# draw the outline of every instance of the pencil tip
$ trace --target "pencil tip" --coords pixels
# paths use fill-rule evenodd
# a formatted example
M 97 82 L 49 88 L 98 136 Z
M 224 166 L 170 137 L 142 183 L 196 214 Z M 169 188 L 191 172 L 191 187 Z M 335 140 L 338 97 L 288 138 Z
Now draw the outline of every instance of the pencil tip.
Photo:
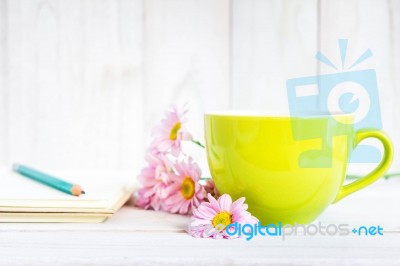
M 84 191 L 80 186 L 76 184 L 74 185 L 73 185 L 70 191 L 70 195 L 71 194 L 75 196 L 79 196 L 86 193 Z

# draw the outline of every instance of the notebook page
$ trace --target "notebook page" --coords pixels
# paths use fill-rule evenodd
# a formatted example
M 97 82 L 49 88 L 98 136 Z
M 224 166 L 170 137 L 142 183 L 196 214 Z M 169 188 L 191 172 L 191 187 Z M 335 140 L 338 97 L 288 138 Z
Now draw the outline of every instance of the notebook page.
M 9 169 L 3 168 L 0 171 L 0 207 L 45 208 L 108 208 L 122 196 L 132 189 L 136 182 L 136 178 L 128 174 L 123 174 L 114 172 L 106 173 L 82 173 L 45 171 L 54 176 L 80 185 L 85 190 L 86 194 L 76 197 L 47 186 L 16 173 Z

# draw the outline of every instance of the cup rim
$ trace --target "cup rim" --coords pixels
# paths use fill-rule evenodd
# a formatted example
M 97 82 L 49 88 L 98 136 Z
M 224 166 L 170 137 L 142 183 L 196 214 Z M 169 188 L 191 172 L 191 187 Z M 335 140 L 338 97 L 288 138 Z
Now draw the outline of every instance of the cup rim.
M 339 113 L 317 112 L 312 114 L 300 115 L 291 116 L 288 112 L 269 111 L 265 110 L 248 110 L 242 109 L 244 110 L 222 110 L 208 111 L 204 113 L 204 116 L 225 117 L 244 117 L 267 118 L 315 118 L 338 117 L 354 117 L 354 114 L 343 113 Z

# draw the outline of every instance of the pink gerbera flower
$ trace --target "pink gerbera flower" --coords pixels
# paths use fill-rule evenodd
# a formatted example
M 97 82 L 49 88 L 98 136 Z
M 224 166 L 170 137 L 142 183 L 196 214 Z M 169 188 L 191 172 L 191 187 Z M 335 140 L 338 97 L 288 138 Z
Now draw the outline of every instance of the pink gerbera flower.
M 245 198 L 243 197 L 232 203 L 231 197 L 227 194 L 223 195 L 217 200 L 208 193 L 208 198 L 209 202 L 202 202 L 198 208 L 193 210 L 193 215 L 188 229 L 188 233 L 193 236 L 196 237 L 227 238 L 238 237 L 237 235 L 233 236 L 228 235 L 225 230 L 227 226 L 234 223 L 245 224 L 250 224 L 252 225 L 258 223 L 258 219 L 254 217 L 247 211 L 248 205 L 244 204 Z
M 141 173 L 138 177 L 139 182 L 141 183 L 142 187 L 138 192 L 137 196 L 136 205 L 144 209 L 152 208 L 155 210 L 161 210 L 163 201 L 168 195 L 167 188 L 172 183 L 171 177 L 173 174 L 172 170 L 170 166 L 171 164 L 166 157 L 162 154 L 149 152 L 147 155 L 146 160 L 149 164 L 146 168 L 142 169 Z
M 186 117 L 187 109 L 179 110 L 174 106 L 166 113 L 166 117 L 161 121 L 161 126 L 155 127 L 153 133 L 155 138 L 152 146 L 159 150 L 160 152 L 165 153 L 170 151 L 172 155 L 177 156 L 180 154 L 181 148 L 181 141 L 185 140 L 192 141 L 192 135 L 185 129 Z
M 201 176 L 201 171 L 198 165 L 189 159 L 188 163 L 183 161 L 175 164 L 175 168 L 177 173 L 173 178 L 173 183 L 168 187 L 169 195 L 165 201 L 164 210 L 173 213 L 187 214 L 191 213 L 193 208 L 198 206 L 204 198 L 203 194 L 202 187 L 198 182 Z

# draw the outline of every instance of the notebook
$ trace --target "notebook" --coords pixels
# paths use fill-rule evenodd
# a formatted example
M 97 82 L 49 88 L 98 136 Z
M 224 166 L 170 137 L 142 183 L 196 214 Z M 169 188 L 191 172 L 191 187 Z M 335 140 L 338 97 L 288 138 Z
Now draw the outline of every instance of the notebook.
M 126 174 L 111 172 L 112 173 L 66 172 L 62 172 L 43 170 L 47 173 L 80 185 L 87 193 L 78 197 L 67 194 L 32 180 L 12 171 L 11 168 L 0 168 L 0 222 L 97 222 L 101 222 L 112 216 L 127 201 L 138 186 L 135 176 L 130 173 Z

